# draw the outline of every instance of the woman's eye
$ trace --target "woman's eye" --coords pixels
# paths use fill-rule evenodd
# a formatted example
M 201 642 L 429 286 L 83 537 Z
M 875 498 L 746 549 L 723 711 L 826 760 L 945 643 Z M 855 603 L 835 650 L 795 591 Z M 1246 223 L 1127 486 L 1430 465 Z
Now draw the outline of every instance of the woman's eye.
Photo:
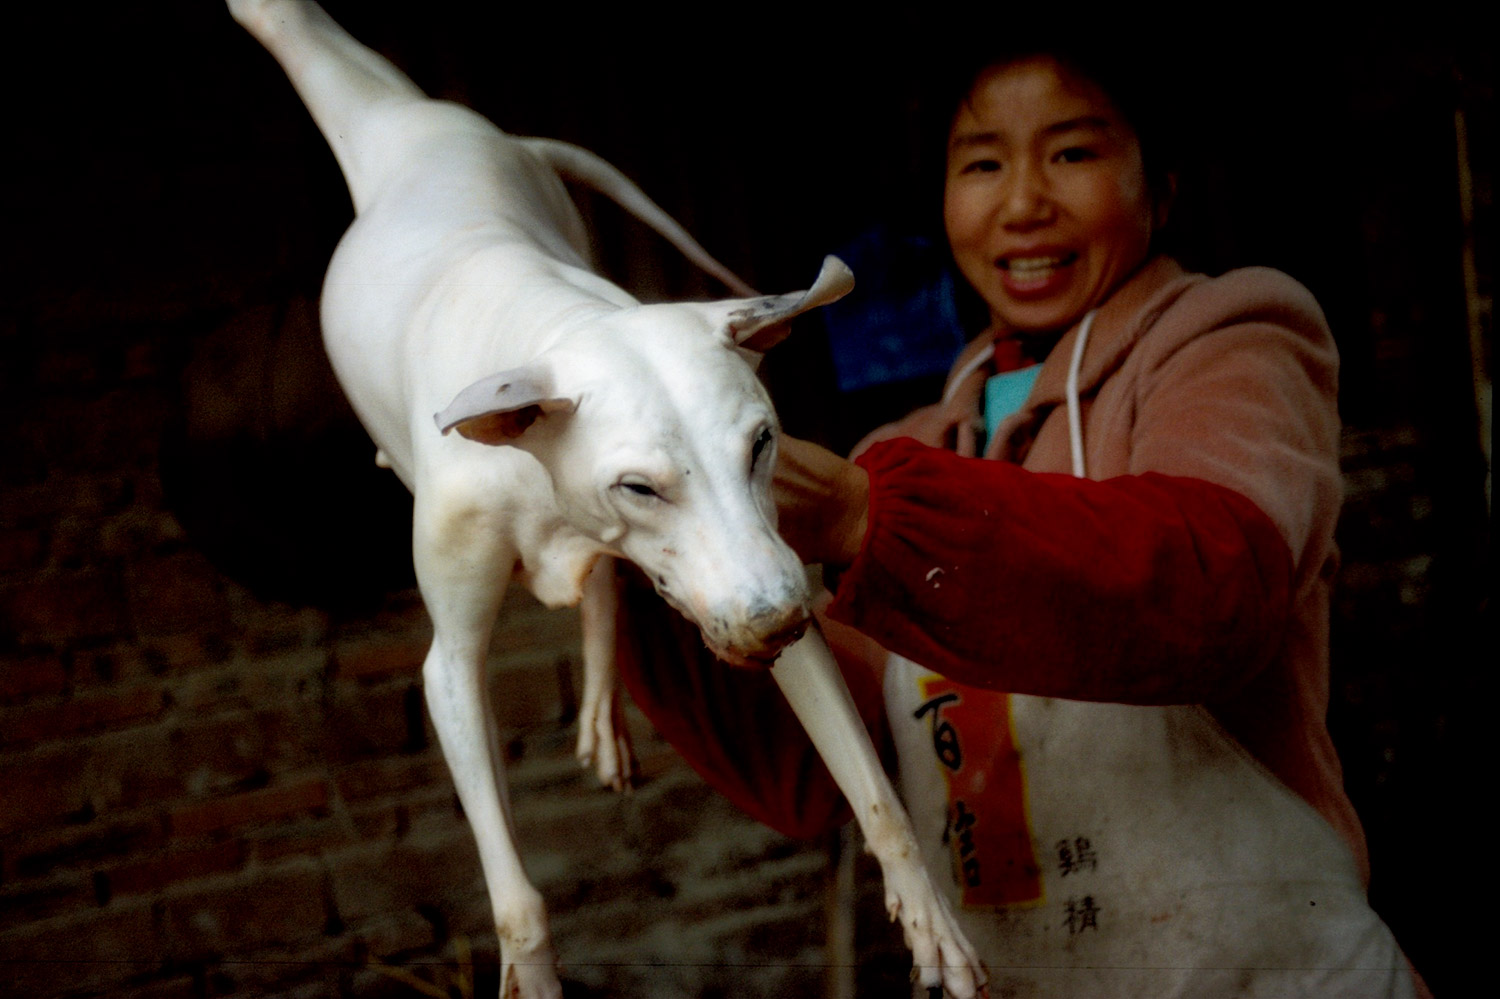
M 1001 167 L 1000 161 L 993 159 L 978 159 L 965 164 L 960 170 L 961 174 L 998 172 Z
M 1069 147 L 1058 152 L 1054 158 L 1058 161 L 1068 163 L 1076 163 L 1094 160 L 1098 158 L 1098 153 L 1092 149 L 1085 147 Z

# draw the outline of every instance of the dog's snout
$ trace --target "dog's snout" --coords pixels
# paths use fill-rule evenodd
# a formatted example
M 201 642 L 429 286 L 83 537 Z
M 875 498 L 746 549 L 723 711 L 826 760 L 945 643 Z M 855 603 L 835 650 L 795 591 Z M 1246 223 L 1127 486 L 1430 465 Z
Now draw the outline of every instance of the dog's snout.
M 806 630 L 809 620 L 809 616 L 804 614 L 799 617 L 787 622 L 774 632 L 763 639 L 764 644 L 769 648 L 780 651 L 800 638 Z
M 785 606 L 765 605 L 751 615 L 751 629 L 765 646 L 778 650 L 798 638 L 805 630 L 809 617 L 809 610 L 801 602 Z
M 785 605 L 762 605 L 757 611 L 746 615 L 744 627 L 717 652 L 723 659 L 739 665 L 767 665 L 774 661 L 785 648 L 803 635 L 810 621 L 810 614 L 805 604 L 795 602 Z

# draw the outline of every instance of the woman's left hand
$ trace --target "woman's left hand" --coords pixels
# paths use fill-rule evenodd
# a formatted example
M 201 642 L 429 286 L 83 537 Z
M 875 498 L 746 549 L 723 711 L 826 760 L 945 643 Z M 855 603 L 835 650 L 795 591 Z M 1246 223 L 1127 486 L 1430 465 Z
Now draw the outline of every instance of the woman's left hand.
M 864 469 L 816 444 L 784 435 L 780 438 L 772 491 L 779 511 L 779 527 L 782 537 L 805 562 L 843 567 L 851 563 L 863 544 L 868 514 L 869 481 Z

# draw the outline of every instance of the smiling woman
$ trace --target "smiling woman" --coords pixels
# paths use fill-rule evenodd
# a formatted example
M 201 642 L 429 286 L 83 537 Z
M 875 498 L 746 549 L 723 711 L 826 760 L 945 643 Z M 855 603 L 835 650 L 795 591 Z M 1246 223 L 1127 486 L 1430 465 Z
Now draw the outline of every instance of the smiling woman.
M 1133 127 L 1100 87 L 1052 57 L 1040 56 L 983 71 L 954 119 L 949 140 L 944 216 L 953 256 L 964 277 L 986 301 L 997 333 L 1054 338 L 1101 302 L 1145 261 L 1154 232 L 1165 222 L 1171 199 L 1157 197 L 1147 182 L 1141 145 Z
M 955 264 L 987 309 L 989 324 L 957 360 L 940 401 L 868 436 L 851 462 L 792 437 L 780 440 L 776 479 L 783 534 L 807 561 L 823 561 L 834 588 L 821 619 L 864 706 L 877 733 L 895 747 L 903 791 L 930 871 L 944 881 L 998 993 L 1019 996 L 1199 997 L 1229 995 L 1410 999 L 1425 990 L 1367 899 L 1368 853 L 1327 728 L 1329 592 L 1339 559 L 1333 536 L 1341 502 L 1336 350 L 1323 312 L 1306 289 L 1280 272 L 1254 267 L 1214 277 L 1189 273 L 1160 248 L 1176 189 L 1169 136 L 1109 50 L 1088 56 L 1044 48 L 1009 52 L 971 65 L 947 121 L 943 219 Z M 624 666 L 637 701 L 710 779 L 759 819 L 805 834 L 837 814 L 771 699 L 747 690 L 754 680 L 705 687 L 670 656 Z

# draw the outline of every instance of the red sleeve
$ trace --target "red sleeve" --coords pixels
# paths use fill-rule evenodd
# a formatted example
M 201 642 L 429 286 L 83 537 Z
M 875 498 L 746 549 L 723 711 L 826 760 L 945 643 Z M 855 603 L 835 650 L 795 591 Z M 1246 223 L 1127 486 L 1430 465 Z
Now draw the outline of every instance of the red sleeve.
M 1030 472 L 1008 463 L 963 458 L 904 439 L 879 443 L 858 460 L 871 478 L 869 530 L 860 554 L 842 577 L 828 615 L 860 630 L 890 650 L 968 685 L 1028 694 L 1136 704 L 1209 703 L 1238 688 L 1270 661 L 1285 631 L 1293 570 L 1288 546 L 1274 524 L 1255 504 L 1230 489 L 1200 480 L 1149 473 L 1101 481 Z
M 768 669 L 732 669 L 704 647 L 698 628 L 667 605 L 634 568 L 621 567 L 620 612 L 617 617 L 616 657 L 621 678 L 633 701 L 658 731 L 707 782 L 753 818 L 792 838 L 809 839 L 844 824 L 853 814 Z M 890 769 L 894 755 L 885 729 L 881 692 L 870 671 L 844 667 L 844 675 L 865 724 Z

